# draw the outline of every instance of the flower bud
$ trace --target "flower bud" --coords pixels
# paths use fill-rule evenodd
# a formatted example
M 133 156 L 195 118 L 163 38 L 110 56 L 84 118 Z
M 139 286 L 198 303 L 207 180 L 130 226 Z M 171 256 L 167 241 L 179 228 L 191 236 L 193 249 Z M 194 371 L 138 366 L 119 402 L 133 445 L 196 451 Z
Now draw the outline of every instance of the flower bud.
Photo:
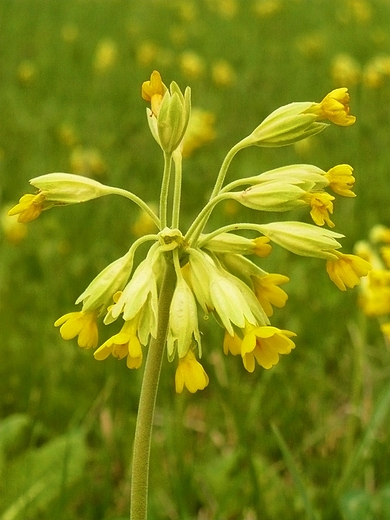
M 310 190 L 313 186 L 313 183 L 306 182 L 302 182 L 302 188 L 296 185 L 281 181 L 267 182 L 253 186 L 242 192 L 232 193 L 232 197 L 243 205 L 252 209 L 263 211 L 280 212 L 288 211 L 306 204 L 302 198 L 305 194 L 306 190 Z
M 335 260 L 339 259 L 334 251 L 342 246 L 335 238 L 342 238 L 344 235 L 305 223 L 290 221 L 292 222 L 281 222 L 259 225 L 257 229 L 272 241 L 297 255 Z

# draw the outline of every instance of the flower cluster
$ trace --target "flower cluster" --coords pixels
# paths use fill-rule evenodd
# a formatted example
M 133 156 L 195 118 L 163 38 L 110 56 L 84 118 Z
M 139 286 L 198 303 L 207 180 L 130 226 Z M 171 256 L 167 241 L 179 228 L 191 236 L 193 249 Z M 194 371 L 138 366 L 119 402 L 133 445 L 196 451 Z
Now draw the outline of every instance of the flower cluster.
M 372 269 L 361 285 L 360 292 L 359 303 L 364 313 L 370 317 L 377 317 L 381 323 L 381 329 L 386 338 L 390 341 L 390 228 L 379 225 L 373 227 L 370 233 L 369 241 L 361 241 L 356 244 L 355 251 L 361 258 L 371 263 Z
M 290 280 L 283 274 L 266 272 L 252 259 L 268 257 L 274 242 L 295 254 L 324 260 L 331 280 L 342 290 L 354 287 L 370 270 L 370 263 L 358 256 L 340 253 L 342 235 L 324 227 L 334 227 L 331 217 L 335 197 L 325 190 L 329 189 L 336 195 L 354 197 L 353 187 L 355 180 L 352 167 L 345 164 L 337 165 L 326 171 L 310 164 L 295 164 L 278 168 L 225 184 L 227 171 L 236 153 L 249 146 L 268 147 L 288 145 L 324 130 L 331 123 L 348 127 L 356 121 L 349 108 L 349 95 L 346 88 L 335 89 L 319 103 L 311 102 L 292 103 L 274 111 L 249 135 L 234 146 L 227 154 L 222 164 L 209 200 L 184 233 L 179 228 L 183 148 L 191 115 L 191 92 L 188 86 L 183 93 L 175 82 L 167 88 L 155 70 L 142 86 L 142 98 L 151 104 L 147 111 L 147 120 L 152 134 L 164 154 L 164 165 L 158 214 L 132 192 L 108 186 L 84 177 L 62 173 L 43 175 L 30 181 L 38 190 L 37 194 L 24 195 L 9 215 L 19 215 L 20 222 L 35 220 L 41 212 L 54 206 L 77 203 L 111 194 L 121 195 L 136 203 L 148 216 L 157 231 L 138 238 L 125 255 L 108 265 L 76 300 L 83 305 L 80 311 L 67 314 L 55 322 L 64 340 L 77 337 L 81 348 L 97 348 L 93 356 L 99 360 L 112 356 L 126 359 L 128 368 L 140 368 L 147 344 L 151 348 L 161 326 L 159 313 L 167 267 L 169 263 L 175 276 L 166 330 L 166 348 L 169 362 L 178 359 L 175 381 L 176 391 L 180 393 L 185 386 L 191 393 L 206 387 L 210 380 L 199 360 L 202 355 L 201 335 L 198 324 L 199 308 L 206 314 L 212 314 L 224 330 L 223 351 L 240 357 L 245 368 L 251 373 L 257 364 L 267 369 L 277 364 L 281 355 L 290 353 L 294 346 L 294 332 L 273 327 L 270 321 L 275 308 L 284 307 L 288 297 L 282 286 Z M 295 208 L 307 208 L 315 224 L 293 221 L 279 221 L 262 224 L 238 222 L 206 233 L 206 226 L 211 214 L 219 202 L 230 199 L 258 211 L 282 213 Z M 99 346 L 97 321 L 101 317 L 106 325 L 121 318 L 122 326 L 119 332 Z M 134 256 L 139 244 L 151 243 L 145 258 L 134 268 Z M 255 234 L 252 238 L 241 235 L 241 230 Z

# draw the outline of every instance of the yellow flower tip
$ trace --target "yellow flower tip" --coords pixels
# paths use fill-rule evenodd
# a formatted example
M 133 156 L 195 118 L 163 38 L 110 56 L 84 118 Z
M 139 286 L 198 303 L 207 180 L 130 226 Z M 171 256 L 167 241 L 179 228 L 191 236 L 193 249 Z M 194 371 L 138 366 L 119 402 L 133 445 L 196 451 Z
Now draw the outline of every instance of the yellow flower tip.
M 267 316 L 270 317 L 273 315 L 273 306 L 280 308 L 284 307 L 288 298 L 287 293 L 278 286 L 289 282 L 290 280 L 287 276 L 279 274 L 267 274 L 263 276 L 253 277 L 252 278 L 255 294 L 259 302 Z
M 388 323 L 382 323 L 380 327 L 382 332 L 387 339 L 390 340 L 390 322 L 386 322 Z
M 330 278 L 340 290 L 344 291 L 348 288 L 352 288 L 360 284 L 360 278 L 366 276 L 372 268 L 371 264 L 369 262 L 358 256 L 350 254 L 345 254 L 336 251 L 334 252 L 338 258 L 337 260 L 327 260 L 326 267 L 327 272 Z
M 105 360 L 110 354 L 114 357 L 120 360 L 127 356 L 127 367 L 131 369 L 136 369 L 141 367 L 143 358 L 142 346 L 136 334 L 136 323 L 129 321 L 124 324 L 120 332 L 114 335 L 107 340 L 93 353 L 96 360 Z
M 74 312 L 68 313 L 58 319 L 54 324 L 55 327 L 60 327 L 60 334 L 64 340 L 69 340 L 78 336 L 78 345 L 82 348 L 96 348 L 98 341 L 98 329 L 96 321 L 97 315 L 97 311 L 88 311 L 86 312 L 80 311 L 78 312 Z
M 329 214 L 333 214 L 333 205 L 332 201 L 336 198 L 325 192 L 307 192 L 303 198 L 311 207 L 310 214 L 313 220 L 317 225 L 322 226 L 326 223 L 330 227 L 332 228 L 336 225 L 330 220 Z
M 23 223 L 27 223 L 34 220 L 38 218 L 44 208 L 45 196 L 43 193 L 39 192 L 38 194 L 26 194 L 21 197 L 18 204 L 16 205 L 8 211 L 8 216 L 19 215 L 18 222 Z
M 164 95 L 167 89 L 163 82 L 160 74 L 158 71 L 154 70 L 151 75 L 149 81 L 143 82 L 141 90 L 141 94 L 143 99 L 150 102 L 152 111 L 156 116 L 158 115 L 160 106 Z
M 317 114 L 319 120 L 328 120 L 339 126 L 350 126 L 355 123 L 356 117 L 350 114 L 350 109 L 349 104 L 350 100 L 350 96 L 346 87 L 334 89 L 322 99 L 321 103 L 315 103 L 309 111 L 310 112 Z
M 350 165 L 346 164 L 342 164 L 334 167 L 329 170 L 325 175 L 325 176 L 329 182 L 329 186 L 336 194 L 347 197 L 354 197 L 357 195 L 352 191 L 355 181 L 353 174 L 353 169 Z
M 241 345 L 242 341 L 237 334 L 234 334 L 234 336 L 231 336 L 226 330 L 225 332 L 223 344 L 223 350 L 226 355 L 231 354 L 235 356 L 240 354 L 241 352 Z
M 248 328 L 241 345 L 241 354 L 245 369 L 249 372 L 253 372 L 255 367 L 255 361 L 265 369 L 269 369 L 279 362 L 280 354 L 289 354 L 295 347 L 295 343 L 289 338 L 297 336 L 292 331 L 282 330 L 272 326 L 261 326 L 257 327 Z
M 209 378 L 202 366 L 196 359 L 192 350 L 189 350 L 183 358 L 179 359 L 179 363 L 175 375 L 175 387 L 176 393 L 182 393 L 185 386 L 189 392 L 194 393 L 199 390 L 203 390 L 209 383 Z
M 262 236 L 264 237 L 259 237 L 253 240 L 254 245 L 255 243 L 254 251 L 253 249 L 254 254 L 261 258 L 264 258 L 269 256 L 272 251 L 272 247 L 270 243 L 269 244 L 270 240 L 268 237 Z

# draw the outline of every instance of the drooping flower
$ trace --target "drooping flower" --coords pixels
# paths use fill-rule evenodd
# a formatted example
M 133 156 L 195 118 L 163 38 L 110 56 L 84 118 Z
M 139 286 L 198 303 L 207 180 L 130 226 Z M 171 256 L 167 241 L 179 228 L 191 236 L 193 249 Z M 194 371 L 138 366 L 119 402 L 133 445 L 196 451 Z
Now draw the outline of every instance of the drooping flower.
M 338 258 L 335 260 L 328 260 L 326 264 L 326 269 L 330 278 L 340 290 L 344 291 L 348 288 L 352 288 L 359 284 L 360 284 L 360 278 L 366 276 L 372 268 L 369 262 L 355 255 L 339 253 L 335 251 L 335 253 Z
M 96 321 L 97 315 L 97 311 L 86 311 L 88 312 L 79 311 L 68 313 L 56 320 L 53 326 L 60 327 L 60 334 L 64 340 L 69 340 L 78 336 L 78 345 L 82 348 L 90 349 L 91 348 L 96 348 L 98 341 L 98 329 Z
M 45 204 L 46 197 L 43 193 L 39 193 L 35 195 L 31 194 L 26 194 L 21 197 L 18 204 L 16 205 L 8 211 L 8 216 L 19 215 L 18 222 L 23 223 L 27 223 L 32 221 L 39 217 L 39 216 L 44 209 L 47 209 L 47 204 Z
M 323 226 L 326 222 L 329 227 L 333 228 L 335 225 L 331 220 L 329 214 L 333 214 L 333 205 L 332 201 L 336 198 L 324 191 L 323 190 L 322 192 L 308 192 L 303 196 L 303 200 L 305 200 L 311 207 L 310 215 L 315 223 L 320 226 Z
M 321 102 L 313 104 L 308 111 L 309 113 L 313 113 L 317 115 L 319 121 L 324 120 L 328 120 L 339 126 L 349 126 L 355 123 L 356 117 L 351 115 L 349 106 L 350 96 L 346 87 L 335 89 L 325 96 Z
M 202 390 L 209 384 L 209 378 L 203 367 L 196 359 L 192 350 L 190 349 L 184 357 L 179 359 L 178 366 L 175 375 L 175 388 L 177 393 L 181 393 L 185 386 L 189 392 L 194 393 L 198 390 Z
M 138 321 L 139 321 L 138 316 L 132 320 L 125 322 L 120 332 L 114 335 L 104 342 L 94 353 L 95 360 L 105 360 L 110 354 L 119 359 L 122 359 L 127 356 L 127 367 L 131 369 L 138 369 L 142 364 L 143 355 L 141 343 L 137 335 Z
M 347 197 L 354 197 L 357 195 L 352 191 L 355 181 L 353 174 L 353 169 L 350 165 L 346 164 L 340 164 L 330 169 L 325 175 L 329 182 L 329 186 L 336 194 Z
M 278 286 L 289 282 L 289 278 L 284 275 L 274 273 L 270 274 L 266 274 L 263 276 L 251 276 L 255 294 L 266 314 L 270 318 L 273 314 L 273 306 L 279 308 L 283 308 L 288 298 L 288 296 L 285 291 Z
M 142 85 L 141 90 L 141 94 L 143 99 L 151 103 L 151 109 L 154 115 L 158 117 L 162 100 L 167 89 L 167 88 L 162 81 L 160 73 L 158 71 L 154 70 L 151 75 L 149 81 L 145 81 Z

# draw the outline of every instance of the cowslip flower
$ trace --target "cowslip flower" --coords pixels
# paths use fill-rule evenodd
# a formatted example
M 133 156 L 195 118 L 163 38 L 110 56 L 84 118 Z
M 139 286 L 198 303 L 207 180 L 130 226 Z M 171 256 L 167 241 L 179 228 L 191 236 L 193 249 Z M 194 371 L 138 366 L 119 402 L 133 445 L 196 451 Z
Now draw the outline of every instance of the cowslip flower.
M 77 312 L 72 312 L 64 315 L 55 321 L 54 326 L 60 327 L 60 333 L 63 339 L 68 340 L 72 339 L 78 336 L 78 345 L 82 348 L 88 349 L 97 347 L 98 341 L 98 329 L 96 321 L 97 315 L 96 311 L 88 311 L 86 312 L 81 311 Z
M 340 290 L 345 291 L 347 287 L 352 288 L 359 284 L 360 284 L 360 278 L 366 276 L 372 268 L 369 262 L 355 255 L 347 254 L 343 254 L 339 252 L 335 252 L 337 259 L 335 260 L 331 259 L 326 262 L 326 269 L 330 278 Z
M 291 103 L 274 111 L 248 136 L 235 145 L 227 154 L 218 174 L 209 200 L 194 219 L 185 234 L 180 230 L 182 159 L 185 146 L 191 139 L 191 92 L 188 86 L 183 93 L 175 82 L 166 87 L 159 72 L 153 71 L 149 79 L 141 85 L 142 98 L 148 102 L 147 119 L 152 135 L 163 150 L 164 162 L 159 206 L 156 212 L 132 192 L 108 186 L 78 175 L 55 173 L 34 178 L 29 182 L 38 189 L 38 193 L 24 196 L 11 212 L 24 222 L 35 219 L 44 209 L 87 201 L 109 194 L 121 195 L 136 203 L 156 229 L 156 233 L 142 233 L 123 256 L 113 261 L 96 276 L 75 302 L 82 305 L 81 311 L 66 314 L 55 323 L 64 339 L 77 338 L 82 348 L 96 348 L 98 344 L 97 318 L 102 318 L 104 325 L 122 321 L 121 329 L 98 347 L 94 354 L 95 359 L 102 360 L 110 356 L 127 360 L 128 368 L 139 368 L 142 364 L 144 351 L 164 341 L 169 362 L 177 360 L 175 386 L 177 393 L 186 388 L 191 392 L 205 388 L 210 381 L 199 360 L 203 356 L 198 311 L 213 316 L 224 331 L 223 351 L 241 356 L 245 368 L 251 372 L 257 364 L 267 369 L 278 363 L 281 354 L 289 354 L 294 347 L 293 332 L 273 327 L 270 321 L 276 309 L 284 308 L 288 298 L 282 287 L 290 278 L 280 273 L 269 273 L 256 264 L 271 254 L 274 243 L 297 255 L 326 260 L 329 276 L 341 290 L 355 286 L 369 270 L 369 263 L 357 257 L 340 253 L 342 234 L 321 228 L 326 223 L 332 228 L 333 196 L 324 191 L 329 188 L 339 195 L 352 197 L 355 179 L 350 165 L 338 165 L 327 171 L 311 164 L 296 164 L 280 167 L 224 184 L 228 169 L 235 154 L 248 146 L 285 146 L 326 129 L 329 121 L 347 127 L 356 119 L 349 114 L 349 96 L 346 88 L 334 90 L 319 103 L 307 102 Z M 295 221 L 279 221 L 263 224 L 238 222 L 205 232 L 210 216 L 221 201 L 238 201 L 246 207 L 263 212 L 284 212 L 309 205 L 314 224 Z M 133 263 L 138 247 L 149 242 L 147 252 L 133 269 Z M 171 296 L 166 302 L 164 290 L 167 272 L 171 273 Z M 165 305 L 166 330 L 159 334 L 161 305 Z

